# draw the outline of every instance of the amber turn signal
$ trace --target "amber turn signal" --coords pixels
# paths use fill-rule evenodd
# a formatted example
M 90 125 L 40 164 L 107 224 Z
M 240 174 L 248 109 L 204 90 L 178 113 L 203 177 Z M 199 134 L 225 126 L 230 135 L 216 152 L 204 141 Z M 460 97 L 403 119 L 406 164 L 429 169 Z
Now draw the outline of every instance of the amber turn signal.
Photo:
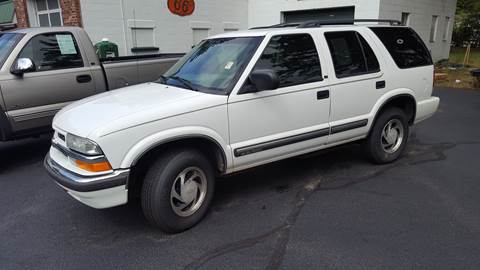
M 78 167 L 84 170 L 91 172 L 100 172 L 112 170 L 112 168 L 108 161 L 104 161 L 96 163 L 88 163 L 80 160 L 76 160 L 75 162 L 77 166 Z

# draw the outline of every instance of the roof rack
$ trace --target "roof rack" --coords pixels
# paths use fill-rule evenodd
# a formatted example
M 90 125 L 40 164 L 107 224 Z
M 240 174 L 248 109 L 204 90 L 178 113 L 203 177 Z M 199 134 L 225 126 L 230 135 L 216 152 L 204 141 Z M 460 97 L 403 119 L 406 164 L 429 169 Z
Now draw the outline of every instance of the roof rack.
M 281 23 L 283 24 L 279 24 L 268 26 L 263 26 L 250 28 L 250 30 L 260 29 L 277 28 L 297 27 L 303 23 Z
M 329 25 L 353 25 L 356 23 L 371 23 L 369 22 L 378 23 L 387 23 L 393 26 L 402 26 L 401 22 L 397 20 L 381 19 L 360 19 L 340 20 L 315 20 L 303 22 L 295 23 L 286 23 L 267 26 L 258 27 L 250 28 L 252 30 L 257 29 L 280 28 L 292 27 L 299 28 L 314 28 Z

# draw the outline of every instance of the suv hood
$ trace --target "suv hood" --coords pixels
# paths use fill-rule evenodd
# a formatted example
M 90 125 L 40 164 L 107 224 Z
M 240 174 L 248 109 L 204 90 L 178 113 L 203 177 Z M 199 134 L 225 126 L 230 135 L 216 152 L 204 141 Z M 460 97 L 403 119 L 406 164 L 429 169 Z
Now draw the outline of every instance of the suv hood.
M 145 123 L 159 120 L 177 115 L 199 110 L 214 106 L 226 104 L 228 97 L 223 95 L 208 94 L 160 84 L 156 83 L 146 83 L 138 85 L 107 92 L 84 99 L 73 103 L 62 109 L 55 117 L 53 123 L 53 128 L 58 129 L 83 137 L 93 139 L 91 136 L 94 131 L 96 137 L 100 137 L 113 132 Z

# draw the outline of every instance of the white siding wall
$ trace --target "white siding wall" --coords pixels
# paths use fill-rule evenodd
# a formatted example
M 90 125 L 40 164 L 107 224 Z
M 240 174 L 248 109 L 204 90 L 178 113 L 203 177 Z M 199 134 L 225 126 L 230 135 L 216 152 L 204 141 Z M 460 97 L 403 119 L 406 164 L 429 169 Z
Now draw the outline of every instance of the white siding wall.
M 431 51 L 434 61 L 448 58 L 449 54 L 452 34 L 454 17 L 456 9 L 456 4 L 457 0 L 381 0 L 380 7 L 380 17 L 400 20 L 402 12 L 406 12 L 410 13 L 409 25 L 417 31 Z M 430 31 L 432 23 L 432 15 L 438 15 L 438 23 L 435 42 L 430 42 Z M 447 36 L 447 40 L 443 40 L 443 34 L 446 27 L 445 18 L 450 16 L 450 23 Z
M 160 53 L 188 52 L 194 43 L 194 29 L 208 30 L 209 35 L 222 33 L 226 30 L 247 28 L 248 12 L 247 0 L 197 0 L 195 12 L 190 16 L 182 17 L 172 14 L 168 9 L 166 0 L 144 0 L 140 1 L 132 0 L 81 0 L 82 20 L 85 28 L 94 43 L 105 37 L 119 45 L 120 55 L 131 55 L 130 49 L 136 44 L 141 46 L 150 43 L 160 49 Z M 138 36 L 140 42 L 134 42 L 134 31 Z M 150 34 L 153 40 L 149 40 Z
M 380 0 L 301 0 L 249 0 L 248 11 L 249 27 L 251 27 L 270 25 L 281 23 L 282 18 L 281 13 L 285 11 L 317 9 L 342 7 L 351 6 L 355 6 L 355 18 L 374 19 L 378 18 L 379 14 L 379 4 Z

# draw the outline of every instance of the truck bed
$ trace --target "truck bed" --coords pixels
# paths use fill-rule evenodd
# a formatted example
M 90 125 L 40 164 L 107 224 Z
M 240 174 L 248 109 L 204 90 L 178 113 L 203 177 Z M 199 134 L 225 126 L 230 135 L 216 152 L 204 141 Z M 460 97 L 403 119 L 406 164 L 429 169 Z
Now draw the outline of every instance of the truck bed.
M 155 81 L 185 54 L 155 54 L 151 55 L 128 56 L 109 58 L 100 60 L 101 62 L 107 79 L 108 89 L 112 90 L 115 89 L 144 82 Z

